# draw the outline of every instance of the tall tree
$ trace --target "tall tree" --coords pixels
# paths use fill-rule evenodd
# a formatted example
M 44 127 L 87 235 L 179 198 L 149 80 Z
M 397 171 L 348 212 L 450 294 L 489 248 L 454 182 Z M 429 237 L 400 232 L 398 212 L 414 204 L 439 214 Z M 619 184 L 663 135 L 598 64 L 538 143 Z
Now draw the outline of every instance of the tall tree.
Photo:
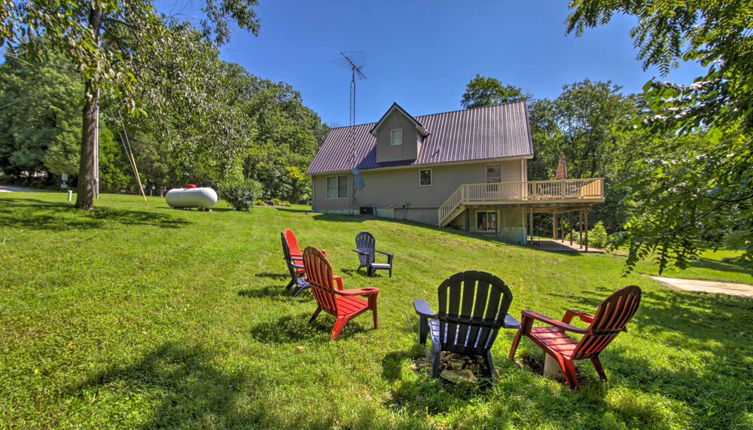
M 503 85 L 498 79 L 490 77 L 484 77 L 478 74 L 467 85 L 461 100 L 461 106 L 466 109 L 512 102 L 529 99 L 529 96 L 524 94 L 520 88 L 510 85 Z
M 623 239 L 630 247 L 628 268 L 645 255 L 657 254 L 661 271 L 670 263 L 682 268 L 697 252 L 701 240 L 736 226 L 746 245 L 740 262 L 753 267 L 753 165 L 753 32 L 753 0 L 695 0 L 680 2 L 597 0 L 572 0 L 567 31 L 581 33 L 590 28 L 609 22 L 615 14 L 628 14 L 637 17 L 637 25 L 630 31 L 644 67 L 657 66 L 664 75 L 681 61 L 695 61 L 706 69 L 692 84 L 680 85 L 667 82 L 651 81 L 644 88 L 649 104 L 643 127 L 655 134 L 665 158 L 644 160 L 643 179 L 634 182 L 635 211 Z M 662 140 L 668 135 L 686 134 L 692 138 Z
M 76 207 L 86 209 L 92 208 L 95 189 L 95 140 L 101 90 L 113 91 L 132 104 L 131 112 L 139 112 L 131 95 L 141 73 L 139 58 L 143 50 L 159 59 L 172 56 L 170 38 L 181 33 L 167 31 L 164 17 L 156 12 L 151 0 L 71 0 L 63 2 L 56 0 L 20 0 L 2 3 L 0 7 L 0 45 L 27 42 L 37 55 L 44 57 L 51 51 L 63 53 L 73 62 L 81 74 L 83 82 L 82 134 L 78 188 Z M 235 21 L 239 27 L 257 33 L 259 24 L 253 8 L 257 5 L 257 0 L 206 0 L 203 10 L 207 18 L 202 21 L 203 36 L 218 43 L 227 42 L 229 35 L 228 21 Z M 172 70 L 177 74 L 182 70 Z

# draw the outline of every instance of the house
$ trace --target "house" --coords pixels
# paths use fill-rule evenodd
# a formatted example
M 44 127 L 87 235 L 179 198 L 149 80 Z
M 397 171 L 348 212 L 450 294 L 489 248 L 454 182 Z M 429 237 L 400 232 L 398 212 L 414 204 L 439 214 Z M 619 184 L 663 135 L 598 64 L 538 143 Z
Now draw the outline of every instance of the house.
M 415 221 L 438 226 L 450 226 L 477 233 L 493 235 L 512 243 L 525 243 L 527 234 L 531 234 L 532 214 L 538 212 L 562 213 L 577 212 L 583 216 L 589 206 L 603 201 L 603 179 L 570 179 L 555 181 L 528 181 L 527 164 L 534 154 L 526 103 L 522 101 L 511 103 L 414 117 L 395 102 L 376 123 L 334 128 L 330 131 L 307 171 L 312 180 L 312 207 L 314 211 L 335 214 L 373 213 L 378 216 Z M 554 222 L 553 232 L 559 232 Z

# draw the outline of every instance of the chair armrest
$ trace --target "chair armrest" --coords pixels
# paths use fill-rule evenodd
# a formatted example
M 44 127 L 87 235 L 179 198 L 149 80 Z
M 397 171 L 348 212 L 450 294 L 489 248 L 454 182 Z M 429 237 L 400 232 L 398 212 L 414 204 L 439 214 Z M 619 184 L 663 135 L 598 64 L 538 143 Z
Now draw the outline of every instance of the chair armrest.
M 580 320 L 586 323 L 592 323 L 594 319 L 594 316 L 581 311 L 573 310 L 567 310 L 562 320 L 562 322 L 569 324 L 574 316 L 578 316 Z
M 518 329 L 520 328 L 520 324 L 512 315 L 508 314 L 504 317 L 503 328 L 514 329 Z
M 333 279 L 337 284 L 339 290 L 343 290 L 344 287 L 343 286 L 342 277 L 338 275 L 333 275 Z
M 413 304 L 415 312 L 422 317 L 437 318 L 437 314 L 433 312 L 430 306 L 426 301 L 422 300 L 414 300 Z
M 388 263 L 391 267 L 393 259 L 394 255 L 390 253 L 376 250 L 376 252 L 384 255 L 387 256 L 388 262 Z
M 362 289 L 340 290 L 335 290 L 336 294 L 344 296 L 364 296 L 368 297 L 369 296 L 373 296 L 377 295 L 380 291 L 379 289 L 371 287 L 367 287 Z
M 522 311 L 522 316 L 524 320 L 528 318 L 540 321 L 553 326 L 558 327 L 564 330 L 573 332 L 578 333 L 586 333 L 589 329 L 583 329 L 576 327 L 570 325 L 561 321 L 553 319 L 529 310 Z

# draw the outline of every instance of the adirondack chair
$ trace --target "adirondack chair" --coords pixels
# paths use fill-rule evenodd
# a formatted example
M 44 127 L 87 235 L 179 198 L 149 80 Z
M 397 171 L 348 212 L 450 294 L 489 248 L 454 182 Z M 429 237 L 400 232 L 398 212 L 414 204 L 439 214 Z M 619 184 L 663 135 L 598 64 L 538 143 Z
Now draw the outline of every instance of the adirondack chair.
M 468 271 L 455 274 L 443 281 L 438 289 L 439 303 L 439 313 L 434 313 L 427 302 L 422 300 L 414 300 L 414 308 L 419 317 L 419 343 L 425 344 L 427 336 L 431 332 L 432 346 L 432 376 L 439 377 L 440 351 L 449 351 L 466 355 L 480 355 L 485 358 L 489 377 L 494 379 L 494 370 L 491 350 L 500 328 L 519 328 L 518 321 L 507 313 L 513 297 L 511 291 L 501 279 L 489 273 L 477 271 Z
M 306 279 L 302 260 L 294 260 L 291 254 L 287 239 L 286 238 L 285 233 L 281 233 L 281 239 L 284 257 L 291 279 L 285 289 L 289 289 L 294 286 L 297 287 L 292 291 L 292 296 L 296 296 L 306 289 L 310 287 L 310 285 Z
M 579 386 L 575 370 L 574 361 L 584 359 L 590 359 L 601 379 L 606 380 L 606 375 L 598 356 L 619 333 L 626 330 L 626 326 L 639 307 L 641 292 L 638 286 L 628 286 L 614 292 L 600 304 L 594 315 L 574 310 L 567 310 L 561 321 L 549 318 L 540 314 L 525 309 L 522 313 L 521 327 L 512 343 L 509 359 L 513 359 L 522 334 L 528 336 L 558 363 L 569 387 L 574 390 Z M 576 315 L 582 321 L 591 325 L 586 328 L 578 328 L 569 324 Z M 565 333 L 570 332 L 584 335 L 578 342 Z M 549 327 L 532 327 L 535 321 L 546 323 Z
M 298 260 L 302 260 L 302 253 L 299 247 L 296 236 L 290 229 L 286 229 L 283 233 L 283 240 L 287 241 L 287 244 L 289 248 L 290 252 L 292 258 Z
M 304 268 L 307 274 L 307 279 L 311 286 L 311 290 L 317 302 L 318 307 L 308 322 L 313 322 L 322 310 L 336 318 L 334 326 L 329 340 L 335 340 L 347 322 L 370 309 L 373 317 L 374 329 L 378 329 L 377 298 L 380 289 L 374 288 L 368 288 L 344 290 L 341 277 L 333 274 L 331 265 L 322 251 L 310 246 L 304 250 L 303 257 Z M 356 296 L 366 297 L 367 301 L 363 299 Z
M 366 231 L 361 231 L 356 237 L 356 248 L 354 252 L 358 253 L 359 260 L 360 264 L 357 270 L 363 268 L 367 268 L 367 272 L 368 276 L 372 276 L 376 270 L 384 269 L 389 271 L 389 276 L 392 277 L 392 263 L 394 255 L 386 252 L 377 250 L 375 245 L 376 241 L 373 235 Z M 387 256 L 388 263 L 376 263 L 376 253 L 382 254 Z
M 299 246 L 296 236 L 291 229 L 287 229 L 282 233 L 283 237 L 283 240 L 287 242 L 287 245 L 290 251 L 291 256 L 293 260 L 302 260 L 302 252 Z M 326 256 L 328 254 L 324 249 L 320 251 Z

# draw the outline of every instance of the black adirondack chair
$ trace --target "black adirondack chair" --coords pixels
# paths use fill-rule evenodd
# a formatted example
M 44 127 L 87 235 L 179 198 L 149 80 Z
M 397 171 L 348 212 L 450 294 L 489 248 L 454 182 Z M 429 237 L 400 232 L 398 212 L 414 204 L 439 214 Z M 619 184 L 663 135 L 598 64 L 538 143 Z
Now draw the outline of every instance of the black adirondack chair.
M 292 293 L 292 296 L 296 296 L 306 289 L 310 287 L 310 283 L 306 280 L 302 257 L 296 258 L 292 256 L 284 233 L 281 233 L 281 239 L 285 262 L 289 271 L 291 279 L 285 289 L 289 289 L 294 286 L 296 286 Z
M 477 271 L 468 271 L 455 274 L 443 281 L 438 289 L 439 312 L 434 313 L 427 302 L 422 300 L 414 300 L 415 312 L 420 316 L 419 333 L 419 343 L 425 344 L 427 336 L 431 332 L 432 346 L 432 376 L 439 377 L 440 351 L 449 351 L 465 355 L 480 355 L 485 358 L 489 377 L 494 378 L 493 358 L 490 352 L 500 328 L 519 329 L 519 322 L 507 312 L 512 301 L 512 293 L 502 280 L 489 273 Z
M 358 253 L 359 260 L 360 264 L 358 270 L 366 267 L 368 276 L 372 276 L 376 270 L 383 269 L 389 271 L 389 276 L 392 277 L 392 264 L 394 255 L 383 251 L 376 250 L 376 241 L 373 235 L 367 231 L 361 231 L 356 237 L 356 248 L 354 252 Z M 377 253 L 387 256 L 387 263 L 376 263 L 376 257 Z

